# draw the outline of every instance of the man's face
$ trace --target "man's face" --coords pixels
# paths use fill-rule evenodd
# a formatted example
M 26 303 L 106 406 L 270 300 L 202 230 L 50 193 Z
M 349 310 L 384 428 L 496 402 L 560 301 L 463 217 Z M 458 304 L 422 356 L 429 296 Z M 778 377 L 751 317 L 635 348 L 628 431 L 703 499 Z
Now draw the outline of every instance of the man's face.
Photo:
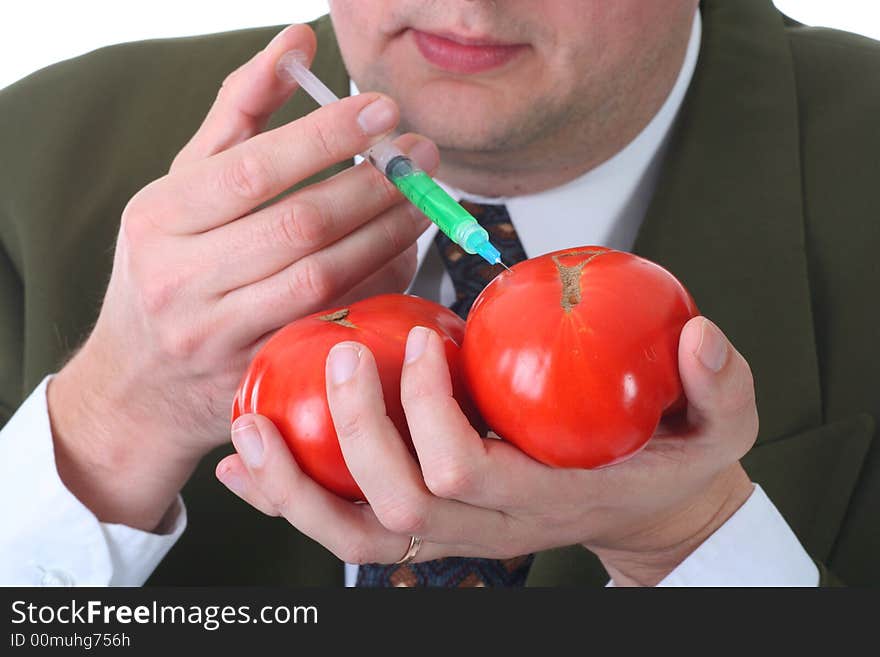
M 669 54 L 681 51 L 681 42 L 686 36 L 698 0 L 369 0 L 331 0 L 331 15 L 343 56 L 352 77 L 360 89 L 385 92 L 400 104 L 403 116 L 402 130 L 421 132 L 446 150 L 470 152 L 504 152 L 559 141 L 560 135 L 588 122 L 593 131 L 613 122 L 614 115 L 628 109 L 626 104 L 642 102 L 639 90 L 657 76 Z

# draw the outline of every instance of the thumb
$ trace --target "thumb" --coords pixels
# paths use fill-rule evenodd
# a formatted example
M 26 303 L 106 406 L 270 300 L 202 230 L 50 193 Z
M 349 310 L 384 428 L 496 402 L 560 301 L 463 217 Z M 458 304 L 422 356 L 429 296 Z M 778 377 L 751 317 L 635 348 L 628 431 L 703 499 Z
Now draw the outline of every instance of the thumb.
M 743 431 L 755 437 L 757 433 L 757 415 L 753 377 L 750 367 L 742 355 L 737 351 L 718 327 L 705 317 L 695 317 L 688 321 L 681 333 L 679 347 L 679 369 L 685 395 L 688 402 L 688 423 L 706 432 L 714 433 L 719 429 L 725 435 L 732 431 Z
M 250 488 L 257 493 L 249 497 L 239 493 L 248 502 L 269 515 L 286 515 L 290 512 L 288 505 L 293 498 L 289 493 L 291 486 L 305 478 L 277 428 L 267 417 L 256 414 L 246 414 L 237 418 L 233 423 L 231 435 L 233 444 L 244 470 L 241 474 L 249 478 Z
M 271 116 L 287 102 L 297 86 L 291 82 L 281 79 L 276 71 L 276 66 L 283 53 L 296 49 L 311 56 L 317 49 L 315 32 L 307 25 L 291 25 L 278 34 L 264 49 L 226 77 L 214 103 L 199 129 L 174 160 L 171 167 L 172 172 L 186 164 L 201 160 L 228 149 L 251 138 L 264 130 Z

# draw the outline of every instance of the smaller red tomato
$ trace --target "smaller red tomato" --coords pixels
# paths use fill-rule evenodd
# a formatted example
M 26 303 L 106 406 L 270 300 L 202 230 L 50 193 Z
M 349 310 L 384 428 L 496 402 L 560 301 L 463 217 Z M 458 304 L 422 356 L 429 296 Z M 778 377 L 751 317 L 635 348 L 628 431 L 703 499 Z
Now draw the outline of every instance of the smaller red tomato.
M 376 360 L 383 390 L 387 414 L 413 452 L 412 443 L 400 398 L 400 379 L 408 333 L 415 325 L 430 328 L 443 337 L 455 395 L 470 418 L 477 418 L 459 376 L 459 349 L 464 333 L 464 321 L 447 308 L 414 296 L 391 294 L 370 298 L 339 309 L 314 314 L 294 322 L 279 331 L 267 342 L 250 363 L 234 400 L 232 420 L 245 413 L 263 414 L 276 425 L 303 471 L 326 488 L 345 498 L 358 501 L 365 499 L 345 464 L 329 410 L 325 384 L 325 362 L 331 348 L 339 342 L 355 341 L 369 348 Z

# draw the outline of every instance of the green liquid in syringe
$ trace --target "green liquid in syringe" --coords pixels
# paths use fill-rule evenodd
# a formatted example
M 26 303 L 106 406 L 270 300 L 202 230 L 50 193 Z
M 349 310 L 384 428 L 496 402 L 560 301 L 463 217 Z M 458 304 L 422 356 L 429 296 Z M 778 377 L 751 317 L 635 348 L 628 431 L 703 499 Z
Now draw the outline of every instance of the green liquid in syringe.
M 388 177 L 408 200 L 409 200 L 436 224 L 452 240 L 458 242 L 459 226 L 475 223 L 475 219 L 440 187 L 424 171 L 413 171 L 411 166 L 401 157 L 397 162 L 392 161 L 388 167 Z

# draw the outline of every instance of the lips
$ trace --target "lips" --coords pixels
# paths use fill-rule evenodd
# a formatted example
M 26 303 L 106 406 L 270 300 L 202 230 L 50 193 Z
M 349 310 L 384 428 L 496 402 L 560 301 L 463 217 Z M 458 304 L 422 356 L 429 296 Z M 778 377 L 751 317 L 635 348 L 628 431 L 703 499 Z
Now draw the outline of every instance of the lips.
M 417 47 L 424 58 L 430 63 L 449 72 L 461 74 L 474 74 L 498 68 L 512 61 L 529 46 L 522 44 L 505 44 L 495 43 L 490 40 L 466 39 L 451 35 L 440 35 L 412 29 L 411 31 Z

